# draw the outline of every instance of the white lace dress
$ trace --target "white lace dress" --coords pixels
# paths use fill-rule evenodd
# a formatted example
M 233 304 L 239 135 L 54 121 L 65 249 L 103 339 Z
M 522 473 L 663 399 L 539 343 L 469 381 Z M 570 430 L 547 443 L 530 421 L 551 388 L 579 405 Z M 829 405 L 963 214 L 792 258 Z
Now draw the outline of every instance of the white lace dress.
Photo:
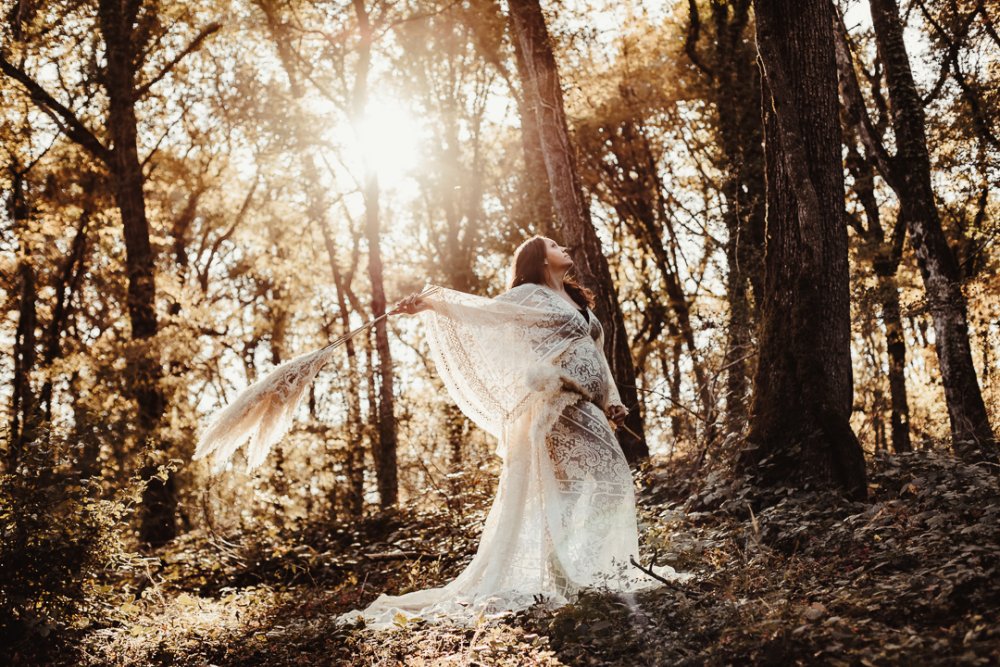
M 604 414 L 607 406 L 621 403 L 603 351 L 603 329 L 592 311 L 580 312 L 546 286 L 527 284 L 490 299 L 444 289 L 427 299 L 432 308 L 422 314 L 435 364 L 451 396 L 467 416 L 498 439 L 498 454 L 504 459 L 497 494 L 489 511 L 476 555 L 464 571 L 447 585 L 397 596 L 381 595 L 368 608 L 343 614 L 341 623 L 364 617 L 369 627 L 388 627 L 400 620 L 417 617 L 468 625 L 543 601 L 552 607 L 567 603 L 584 587 L 606 587 L 615 591 L 634 591 L 660 584 L 630 564 L 629 556 L 639 557 L 633 480 L 627 462 Z M 687 577 L 667 567 L 656 570 L 661 576 L 679 580 Z

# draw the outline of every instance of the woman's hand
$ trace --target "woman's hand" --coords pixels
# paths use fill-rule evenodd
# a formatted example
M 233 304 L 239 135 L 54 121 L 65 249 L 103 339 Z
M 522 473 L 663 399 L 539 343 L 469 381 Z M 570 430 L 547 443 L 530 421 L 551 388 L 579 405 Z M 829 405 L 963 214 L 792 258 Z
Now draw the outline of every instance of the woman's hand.
M 622 405 L 616 405 L 618 404 L 609 406 L 607 413 L 608 418 L 614 423 L 616 427 L 621 426 L 624 422 L 628 414 L 628 410 Z
M 419 293 L 414 293 L 409 295 L 397 303 L 390 312 L 390 314 L 406 314 L 411 315 L 428 309 L 431 307 L 420 297 Z

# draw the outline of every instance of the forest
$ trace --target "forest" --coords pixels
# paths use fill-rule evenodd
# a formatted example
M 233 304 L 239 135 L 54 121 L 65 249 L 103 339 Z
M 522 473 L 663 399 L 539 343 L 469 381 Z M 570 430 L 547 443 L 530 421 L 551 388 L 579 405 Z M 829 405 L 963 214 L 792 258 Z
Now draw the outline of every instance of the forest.
M 0 0 L 0 663 L 14 665 L 984 665 L 1000 663 L 1000 88 L 1000 4 L 978 0 Z M 394 303 L 430 284 L 491 298 L 506 291 L 514 247 L 537 233 L 564 245 L 604 327 L 603 350 L 628 416 L 615 432 L 634 479 L 641 569 L 664 563 L 693 577 L 632 595 L 589 587 L 558 610 L 539 605 L 470 626 L 402 618 L 386 632 L 336 620 L 380 596 L 444 585 L 471 563 L 503 469 L 495 439 L 460 411 L 437 371 L 420 318 L 393 315 Z M 211 417 L 274 367 L 340 340 L 297 406 L 292 427 L 257 466 L 246 448 L 223 460 L 191 459 Z

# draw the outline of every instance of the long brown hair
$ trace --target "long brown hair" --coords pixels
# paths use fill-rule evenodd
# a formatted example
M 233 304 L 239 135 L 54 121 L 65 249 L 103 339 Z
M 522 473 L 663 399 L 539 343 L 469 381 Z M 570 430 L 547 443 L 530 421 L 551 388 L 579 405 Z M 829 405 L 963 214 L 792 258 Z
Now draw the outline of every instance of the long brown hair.
M 508 289 L 527 283 L 545 285 L 546 237 L 535 235 L 519 245 L 514 253 Z M 594 296 L 590 289 L 582 286 L 573 276 L 567 275 L 563 277 L 563 284 L 566 291 L 577 305 L 581 308 L 594 306 Z

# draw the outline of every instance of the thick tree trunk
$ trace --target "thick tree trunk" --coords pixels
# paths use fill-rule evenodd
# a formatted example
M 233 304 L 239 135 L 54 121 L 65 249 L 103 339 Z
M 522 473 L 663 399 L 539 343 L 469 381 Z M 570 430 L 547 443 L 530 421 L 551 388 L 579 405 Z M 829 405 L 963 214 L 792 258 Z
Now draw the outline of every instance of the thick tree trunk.
M 853 395 L 850 344 L 849 284 L 841 146 L 833 36 L 833 5 L 827 0 L 756 0 L 755 6 L 757 39 L 763 75 L 763 108 L 767 186 L 765 278 L 761 303 L 760 354 L 754 381 L 748 445 L 739 462 L 766 484 L 819 485 L 837 488 L 858 499 L 867 495 L 865 464 L 861 447 L 849 424 Z
M 627 459 L 634 463 L 648 455 L 636 387 L 636 378 L 623 318 L 608 265 L 590 217 L 589 209 L 583 197 L 568 129 L 557 68 L 539 0 L 509 0 L 512 30 L 522 51 L 527 77 L 522 83 L 524 94 L 530 97 L 536 110 L 539 136 L 553 203 L 563 243 L 570 247 L 577 271 L 596 287 L 596 314 L 605 326 L 605 350 L 623 401 L 630 410 L 624 429 L 618 431 L 621 445 Z
M 522 85 L 521 93 L 517 100 L 521 129 L 520 133 L 525 163 L 525 169 L 522 175 L 524 206 L 523 215 L 525 223 L 532 224 L 544 234 L 554 233 L 555 218 L 538 125 L 539 112 L 537 108 L 537 96 L 529 94 L 524 85 L 531 77 L 520 42 L 516 37 L 513 42 L 517 72 Z
M 109 166 L 112 176 L 114 197 L 120 213 L 124 235 L 128 281 L 127 304 L 133 340 L 142 341 L 155 337 L 158 327 L 155 305 L 155 259 L 151 246 L 143 190 L 143 175 L 137 147 L 137 121 L 135 111 L 135 68 L 140 59 L 136 56 L 133 31 L 140 3 L 124 3 L 113 0 L 101 0 L 98 13 L 99 23 L 106 47 L 106 65 L 105 84 L 108 97 L 108 129 L 112 144 Z M 165 480 L 152 478 L 144 492 L 140 531 L 142 539 L 151 545 L 159 545 L 175 537 L 176 485 L 172 474 Z M 131 369 L 138 410 L 138 426 L 144 438 L 152 436 L 164 412 L 165 400 L 159 385 L 161 370 L 154 351 L 149 349 L 139 356 Z M 155 451 L 144 468 L 143 475 L 150 479 L 162 462 Z
M 931 183 L 923 106 L 914 82 L 903 37 L 903 29 L 896 0 L 871 0 L 870 5 L 880 59 L 884 67 L 890 100 L 897 151 L 893 165 L 893 186 L 900 200 L 900 215 L 906 222 L 923 281 L 935 332 L 935 345 L 949 414 L 953 444 L 956 453 L 968 460 L 997 461 L 997 445 L 988 417 L 973 363 L 969 340 L 965 297 L 961 288 L 959 269 L 943 231 Z

